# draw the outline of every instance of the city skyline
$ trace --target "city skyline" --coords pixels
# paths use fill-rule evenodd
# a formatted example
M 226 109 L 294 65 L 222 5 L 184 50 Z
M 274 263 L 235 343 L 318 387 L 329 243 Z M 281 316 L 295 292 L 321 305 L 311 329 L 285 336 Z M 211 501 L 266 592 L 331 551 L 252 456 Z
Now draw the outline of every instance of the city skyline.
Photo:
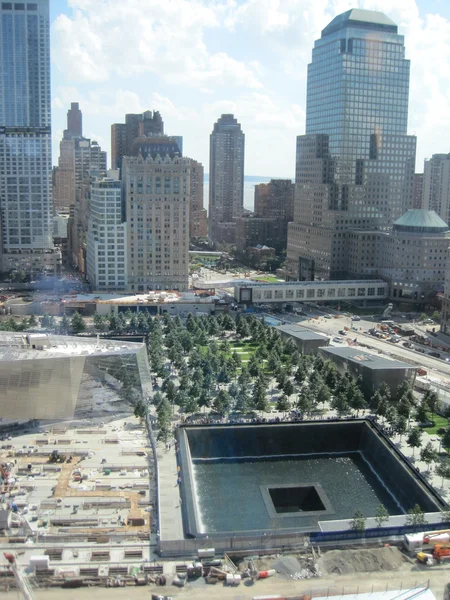
M 258 4 L 250 0 L 235 5 L 185 0 L 178 5 L 164 6 L 157 0 L 148 0 L 142 12 L 143 2 L 130 1 L 115 8 L 116 0 L 112 0 L 107 11 L 104 1 L 90 2 L 72 0 L 52 3 L 53 97 L 53 136 L 55 149 L 62 133 L 66 110 L 71 101 L 79 101 L 85 117 L 85 135 L 97 141 L 109 152 L 111 123 L 120 121 L 125 113 L 159 109 L 169 131 L 179 131 L 185 138 L 184 154 L 208 165 L 208 141 L 211 124 L 224 112 L 234 113 L 247 135 L 246 174 L 274 177 L 293 177 L 295 168 L 295 137 L 305 132 L 306 68 L 310 60 L 310 48 L 323 27 L 336 15 L 353 6 L 383 11 L 399 25 L 399 32 L 409 40 L 406 57 L 412 61 L 411 78 L 409 132 L 418 136 L 417 171 L 423 171 L 423 158 L 449 151 L 450 119 L 447 112 L 450 71 L 447 66 L 450 9 L 445 3 L 405 0 L 392 5 L 385 0 L 332 0 Z M 112 48 L 118 29 L 130 48 L 124 53 L 121 45 Z M 138 29 L 121 27 L 128 21 L 135 23 Z M 170 44 L 160 37 L 162 29 L 168 33 Z M 194 9 L 196 18 L 189 26 L 187 20 Z M 150 38 L 146 32 L 154 30 L 155 34 L 148 52 Z M 274 154 L 261 151 L 270 144 Z M 429 69 L 429 64 L 439 64 L 439 69 Z

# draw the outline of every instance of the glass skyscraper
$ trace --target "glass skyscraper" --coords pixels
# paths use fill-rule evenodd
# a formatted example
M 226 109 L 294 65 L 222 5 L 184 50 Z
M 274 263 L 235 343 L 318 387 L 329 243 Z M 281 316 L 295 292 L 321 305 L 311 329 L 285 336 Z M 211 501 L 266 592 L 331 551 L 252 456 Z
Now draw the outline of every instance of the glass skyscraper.
M 416 138 L 407 134 L 409 79 L 409 61 L 405 59 L 404 37 L 398 34 L 396 24 L 381 12 L 352 9 L 334 18 L 324 30 L 314 46 L 311 63 L 308 67 L 306 135 L 297 137 L 295 220 L 289 227 L 287 259 L 292 278 L 309 279 L 314 277 L 335 278 L 364 274 L 370 271 L 370 261 L 363 260 L 350 271 L 347 254 L 352 231 L 388 230 L 395 220 L 411 207 L 415 158 Z
M 52 269 L 53 246 L 52 242 L 51 163 L 51 130 L 49 0 L 36 0 L 32 2 L 0 2 L 0 200 L 2 223 L 2 271 L 19 268 L 29 271 L 39 271 L 45 268 Z
M 245 136 L 237 119 L 231 114 L 223 114 L 214 125 L 214 129 L 210 136 L 209 202 L 209 237 L 213 242 L 232 244 L 236 243 L 236 218 L 242 215 L 243 208 Z

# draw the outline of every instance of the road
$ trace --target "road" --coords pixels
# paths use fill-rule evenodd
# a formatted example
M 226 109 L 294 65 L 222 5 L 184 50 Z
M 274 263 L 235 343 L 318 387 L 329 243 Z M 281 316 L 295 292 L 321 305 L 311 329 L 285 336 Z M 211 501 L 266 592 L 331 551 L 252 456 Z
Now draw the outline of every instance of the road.
M 155 587 L 99 588 L 92 589 L 82 588 L 73 590 L 69 589 L 56 589 L 36 590 L 33 597 L 37 600 L 50 600 L 54 599 L 77 600 L 93 594 L 97 600 L 132 600 L 145 597 L 150 598 L 150 594 L 166 594 L 177 600 L 185 598 L 195 598 L 195 600 L 212 600 L 253 598 L 255 596 L 273 597 L 277 593 L 289 596 L 297 596 L 305 594 L 314 596 L 341 595 L 350 593 L 407 589 L 427 582 L 438 600 L 443 600 L 444 587 L 450 579 L 450 568 L 444 564 L 433 568 L 422 567 L 414 564 L 406 564 L 400 570 L 388 572 L 362 573 L 353 575 L 325 576 L 315 579 L 297 581 L 286 579 L 269 579 L 258 581 L 251 585 L 242 584 L 237 588 L 220 585 L 205 585 L 202 580 L 188 584 L 184 589 L 178 589 L 171 586 L 159 588 Z M 9 600 L 17 600 L 19 594 L 15 591 L 2 594 L 2 598 Z
M 346 327 L 355 327 L 357 331 L 353 330 L 348 331 L 345 338 L 349 339 L 357 339 L 360 345 L 376 351 L 381 351 L 383 355 L 410 363 L 417 366 L 421 366 L 428 370 L 440 375 L 442 379 L 450 381 L 450 364 L 442 360 L 431 357 L 426 354 L 422 354 L 410 349 L 403 347 L 401 342 L 397 343 L 393 343 L 382 339 L 377 338 L 365 333 L 369 329 L 375 327 L 378 321 L 365 319 L 353 323 L 349 317 L 342 316 L 339 318 L 326 319 L 323 312 L 313 311 L 310 317 L 301 317 L 294 315 L 283 314 L 282 319 L 289 321 L 319 332 L 327 334 L 332 338 L 336 336 L 345 337 L 338 333 Z M 331 341 L 332 345 L 341 345 Z M 445 357 L 449 356 L 448 354 L 440 353 Z M 347 344 L 344 340 L 343 344 Z

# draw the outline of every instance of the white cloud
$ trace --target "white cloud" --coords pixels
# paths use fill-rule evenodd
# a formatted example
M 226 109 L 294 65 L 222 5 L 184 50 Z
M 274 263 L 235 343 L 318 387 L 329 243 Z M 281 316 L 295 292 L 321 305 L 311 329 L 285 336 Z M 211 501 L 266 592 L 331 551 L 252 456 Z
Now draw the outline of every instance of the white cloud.
M 246 87 L 257 87 L 261 85 L 252 67 L 222 52 L 209 53 L 203 39 L 205 31 L 218 27 L 220 10 L 217 5 L 197 0 L 127 0 L 99 0 L 92 2 L 81 0 L 72 0 L 71 5 L 75 10 L 74 16 L 60 15 L 54 23 L 54 33 L 58 50 L 54 58 L 58 68 L 71 74 L 72 79 L 79 82 L 103 82 L 114 76 L 126 78 L 133 75 L 143 76 L 147 73 L 153 73 L 170 83 L 195 86 L 200 85 L 232 85 Z
M 246 137 L 246 172 L 264 175 L 294 175 L 295 136 L 304 132 L 307 65 L 311 60 L 312 48 L 321 31 L 335 15 L 354 7 L 383 11 L 399 25 L 399 32 L 405 35 L 406 55 L 411 61 L 409 132 L 418 135 L 418 169 L 422 166 L 423 157 L 450 150 L 450 22 L 440 15 L 419 11 L 417 0 L 258 0 L 68 0 L 73 14 L 59 15 L 53 24 L 52 41 L 52 56 L 55 66 L 53 109 L 54 132 L 65 128 L 65 115 L 71 101 L 79 101 L 84 114 L 86 132 L 91 131 L 109 147 L 109 130 L 111 123 L 124 120 L 124 114 L 151 109 L 160 110 L 168 133 L 183 135 L 186 153 L 207 165 L 209 158 L 209 135 L 216 120 L 223 112 L 233 112 L 242 124 Z

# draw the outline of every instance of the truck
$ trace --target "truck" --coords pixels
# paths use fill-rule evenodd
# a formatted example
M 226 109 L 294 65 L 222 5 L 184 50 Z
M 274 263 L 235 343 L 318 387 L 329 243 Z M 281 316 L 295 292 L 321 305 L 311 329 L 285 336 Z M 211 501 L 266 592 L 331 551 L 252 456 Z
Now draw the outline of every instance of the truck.
M 443 529 L 445 530 L 425 531 L 406 534 L 404 535 L 403 544 L 407 551 L 411 553 L 417 552 L 425 546 L 439 543 L 450 542 L 450 529 Z

